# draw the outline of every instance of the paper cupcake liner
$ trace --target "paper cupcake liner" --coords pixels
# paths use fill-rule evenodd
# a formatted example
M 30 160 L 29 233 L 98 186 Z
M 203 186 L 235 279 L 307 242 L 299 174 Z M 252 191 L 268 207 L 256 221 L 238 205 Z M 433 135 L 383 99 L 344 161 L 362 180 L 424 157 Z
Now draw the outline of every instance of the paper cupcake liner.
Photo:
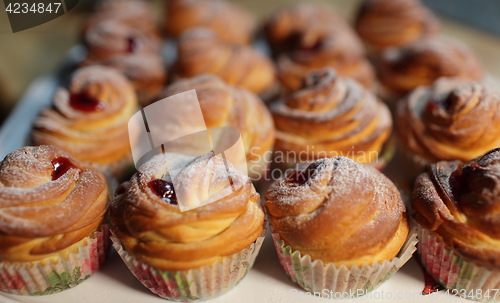
M 323 293 L 325 290 L 332 294 L 331 298 L 341 298 L 343 299 L 356 297 L 364 295 L 373 290 L 387 280 L 405 264 L 412 256 L 416 249 L 417 239 L 417 234 L 411 231 L 408 238 L 397 256 L 391 260 L 387 260 L 381 263 L 374 263 L 360 267 L 356 266 L 348 267 L 344 265 L 337 267 L 332 263 L 325 263 L 320 260 L 312 260 L 309 255 L 302 255 L 299 251 L 293 250 L 290 246 L 286 246 L 279 234 L 271 232 L 272 236 L 281 265 L 291 280 L 308 292 L 316 292 Z
M 105 260 L 107 250 L 109 247 L 109 232 L 107 228 L 103 227 L 84 240 L 83 244 L 77 248 L 78 252 L 71 252 L 54 260 L 50 257 L 39 261 L 27 262 L 0 262 L 0 290 L 8 293 L 22 295 L 44 295 L 56 293 L 70 288 L 75 286 L 87 279 L 96 271 Z
M 445 288 L 450 289 L 449 293 L 468 299 L 484 302 L 496 301 L 500 301 L 500 270 L 492 270 L 469 261 L 464 258 L 431 231 L 419 226 L 418 229 L 418 251 L 423 265 L 428 273 Z
M 112 235 L 111 238 L 114 247 L 134 276 L 147 288 L 152 292 L 162 298 L 167 300 L 188 302 L 201 301 L 213 298 L 221 295 L 229 291 L 241 281 L 253 265 L 264 239 L 264 232 L 249 247 L 241 251 L 230 256 L 223 257 L 220 262 L 216 262 L 210 265 L 188 270 L 179 270 L 173 271 L 158 269 L 139 259 L 129 254 L 122 245 L 119 239 Z

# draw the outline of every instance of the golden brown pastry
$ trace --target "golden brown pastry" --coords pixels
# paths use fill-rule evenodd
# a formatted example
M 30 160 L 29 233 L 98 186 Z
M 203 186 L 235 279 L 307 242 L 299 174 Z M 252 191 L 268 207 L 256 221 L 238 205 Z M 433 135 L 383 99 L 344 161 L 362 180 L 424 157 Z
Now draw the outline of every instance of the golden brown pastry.
M 276 136 L 275 150 L 285 153 L 292 152 L 298 157 L 299 162 L 309 162 L 318 158 L 342 155 L 353 159 L 361 163 L 374 163 L 378 157 L 390 135 L 392 127 L 392 121 L 390 113 L 386 105 L 379 101 L 376 96 L 351 79 L 340 77 L 331 69 L 327 68 L 310 74 L 304 78 L 302 88 L 288 94 L 281 100 L 271 105 L 271 110 L 277 131 Z
M 157 35 L 154 33 L 144 31 L 130 24 L 117 19 L 103 19 L 87 28 L 84 34 L 84 44 L 88 51 L 86 59 L 81 64 L 82 66 L 97 65 L 109 66 L 118 70 L 128 78 L 134 86 L 140 103 L 145 104 L 153 101 L 161 91 L 167 81 L 167 74 L 166 65 L 160 51 L 160 41 Z
M 456 79 L 440 79 L 433 86 L 417 88 L 398 104 L 396 115 L 396 130 L 402 146 L 422 163 L 444 160 L 461 160 L 466 161 L 476 157 L 487 151 L 500 146 L 500 92 L 484 84 Z
M 275 131 L 272 118 L 266 107 L 260 99 L 255 95 L 245 90 L 229 86 L 215 76 L 211 75 L 201 75 L 190 79 L 180 80 L 169 86 L 162 96 L 166 97 L 171 96 L 188 90 L 195 89 L 198 98 L 205 122 L 207 127 L 233 127 L 240 131 L 243 143 L 245 147 L 249 176 L 253 179 L 259 179 L 267 165 L 267 161 L 271 152 L 274 143 Z
M 100 2 L 93 13 L 84 25 L 84 31 L 98 23 L 108 20 L 120 21 L 121 23 L 126 24 L 144 33 L 158 35 L 158 27 L 156 23 L 154 13 L 148 2 L 141 0 L 105 0 Z
M 86 46 L 88 54 L 88 60 L 100 61 L 113 59 L 113 57 L 120 56 L 130 55 L 138 53 L 155 55 L 160 53 L 160 38 L 154 33 L 144 31 L 132 25 L 117 19 L 104 19 L 96 22 L 87 28 L 83 34 L 83 44 Z
M 99 66 L 92 66 L 79 69 L 73 75 L 68 88 L 59 89 L 55 94 L 52 107 L 43 110 L 34 123 L 33 140 L 36 145 L 53 145 L 71 153 L 76 158 L 81 161 L 93 164 L 107 172 L 111 172 L 118 177 L 131 160 L 128 132 L 128 120 L 137 110 L 136 96 L 133 88 L 126 78 L 113 69 Z
M 273 13 L 266 22 L 264 26 L 264 31 L 266 39 L 273 52 L 274 55 L 278 55 L 291 49 L 299 47 L 303 44 L 309 45 L 313 44 L 316 37 L 329 32 L 335 27 L 354 35 L 354 33 L 344 18 L 329 6 L 307 2 L 300 2 L 282 8 Z
M 481 65 L 473 53 L 465 46 L 456 41 L 440 37 L 426 37 L 410 45 L 396 49 L 389 49 L 383 52 L 379 58 L 377 64 L 377 73 L 382 84 L 391 94 L 398 95 L 404 94 L 419 86 L 430 85 L 436 80 L 441 77 L 452 77 L 473 80 L 480 80 L 483 76 L 483 70 Z
M 82 66 L 93 66 L 98 65 L 110 67 L 116 69 L 125 76 L 126 76 L 135 89 L 138 100 L 142 106 L 156 100 L 159 94 L 164 87 L 167 81 L 167 73 L 164 60 L 160 54 L 152 53 L 133 53 L 110 57 L 109 59 L 101 60 L 95 60 L 91 57 L 89 57 L 83 62 Z
M 374 81 L 374 73 L 370 64 L 364 56 L 364 50 L 362 44 L 347 24 L 343 18 L 327 7 L 321 5 L 306 3 L 301 3 L 287 7 L 275 13 L 265 27 L 267 39 L 277 58 L 278 78 L 287 89 L 294 90 L 300 88 L 302 78 L 306 75 L 315 70 L 326 67 L 334 68 L 341 75 L 355 79 L 368 88 L 372 88 Z
M 25 262 L 36 261 L 49 257 L 62 255 L 65 251 L 74 251 L 80 244 L 81 240 L 91 235 L 101 225 L 107 206 L 108 194 L 106 181 L 102 174 L 90 168 L 84 166 L 68 154 L 52 146 L 41 146 L 37 147 L 25 147 L 9 154 L 0 164 L 0 261 Z
M 357 265 L 361 266 L 391 259 L 396 256 L 406 240 L 408 232 L 408 226 L 404 204 L 395 185 L 381 173 L 373 168 L 361 165 L 345 157 L 336 157 L 317 160 L 305 168 L 293 171 L 283 180 L 274 183 L 266 194 L 265 199 L 272 232 L 277 233 L 294 250 L 300 251 L 301 255 L 309 255 L 312 260 L 321 260 L 328 263 L 333 263 L 336 267 Z
M 230 85 L 242 87 L 256 93 L 262 93 L 271 87 L 275 81 L 275 76 L 273 64 L 267 57 L 248 46 L 232 44 L 218 37 L 210 30 L 198 28 L 189 31 L 182 35 L 179 42 L 178 51 L 178 59 L 175 65 L 175 71 L 179 77 L 192 77 L 206 73 L 216 75 Z
M 236 253 L 247 247 L 262 234 L 264 222 L 264 214 L 258 201 L 259 197 L 250 180 L 242 175 L 231 165 L 226 166 L 221 158 L 210 153 L 195 159 L 183 168 L 176 179 L 176 188 L 174 189 L 170 179 L 161 179 L 167 172 L 165 157 L 170 156 L 161 154 L 146 162 L 132 178 L 119 189 L 110 209 L 111 229 L 128 253 L 156 268 L 166 270 L 175 270 L 192 269 L 215 262 L 226 256 Z M 177 198 L 181 190 L 189 202 L 202 202 L 212 198 L 215 202 L 183 212 L 179 208 Z M 233 189 L 226 195 L 220 194 L 227 190 L 227 172 L 231 178 Z
M 421 4 L 419 0 L 365 0 L 362 3 L 356 18 L 355 25 L 355 29 L 369 50 L 377 52 L 390 47 L 399 47 L 413 43 L 425 36 L 437 34 L 439 30 L 439 22 L 433 13 Z
M 166 2 L 167 8 L 167 12 L 165 20 L 165 30 L 171 37 L 178 38 L 187 30 L 197 27 L 201 27 L 208 28 L 215 32 L 218 37 L 232 43 L 241 44 L 248 44 L 252 38 L 254 27 L 254 20 L 250 14 L 230 1 L 220 0 L 170 0 Z
M 500 149 L 496 148 L 468 162 L 456 161 L 442 161 L 431 165 L 416 179 L 412 200 L 412 205 L 416 212 L 415 217 L 419 224 L 429 230 L 462 256 L 490 269 L 500 267 L 500 215 Z

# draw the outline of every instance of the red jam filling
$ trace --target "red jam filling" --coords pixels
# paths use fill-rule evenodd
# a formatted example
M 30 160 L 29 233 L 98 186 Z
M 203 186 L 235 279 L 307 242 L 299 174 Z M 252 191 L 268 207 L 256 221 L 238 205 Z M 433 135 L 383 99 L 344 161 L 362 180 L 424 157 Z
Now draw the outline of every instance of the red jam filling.
M 85 92 L 83 92 L 79 93 L 71 94 L 69 102 L 70 102 L 70 106 L 78 110 L 85 112 L 93 112 L 103 110 L 104 106 L 99 100 Z
M 138 48 L 138 44 L 135 38 L 130 37 L 126 39 L 128 40 L 127 41 L 126 52 L 129 53 L 134 53 L 136 52 Z
M 68 158 L 64 157 L 60 157 L 53 159 L 51 162 L 53 166 L 52 177 L 52 181 L 59 179 L 62 176 L 70 169 L 72 168 L 76 168 L 76 167 Z
M 174 188 L 172 183 L 164 180 L 162 179 L 155 179 L 151 181 L 150 181 L 148 185 L 148 186 L 152 191 L 152 192 L 163 200 L 170 204 L 174 205 L 178 205 L 178 204 Z

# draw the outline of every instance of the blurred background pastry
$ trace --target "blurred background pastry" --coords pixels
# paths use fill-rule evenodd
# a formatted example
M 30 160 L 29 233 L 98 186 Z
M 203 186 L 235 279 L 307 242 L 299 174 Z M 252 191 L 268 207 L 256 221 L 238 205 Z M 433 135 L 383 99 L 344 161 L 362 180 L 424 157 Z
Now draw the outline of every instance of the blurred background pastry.
M 255 22 L 252 15 L 244 9 L 231 1 L 221 0 L 170 0 L 166 2 L 166 11 L 164 29 L 168 35 L 174 38 L 178 38 L 186 31 L 193 28 L 200 27 L 211 29 L 218 37 L 228 42 L 239 44 L 248 44 L 252 41 Z
M 380 54 L 376 62 L 376 68 L 377 74 L 384 90 L 384 94 L 390 99 L 399 97 L 420 86 L 425 86 L 430 85 L 436 80 L 441 77 L 449 77 L 460 78 L 478 81 L 482 79 L 484 75 L 484 71 L 479 59 L 475 55 L 467 46 L 458 41 L 443 37 L 425 37 L 412 44 L 399 48 L 389 49 Z
M 251 179 L 257 180 L 262 177 L 269 162 L 274 142 L 275 132 L 273 121 L 271 116 L 268 110 L 262 101 L 254 94 L 243 89 L 229 86 L 217 77 L 212 75 L 200 75 L 189 79 L 178 80 L 168 87 L 163 93 L 163 97 L 168 97 L 188 90 L 195 89 L 198 98 L 205 122 L 207 127 L 232 127 L 236 129 L 240 132 L 245 149 L 249 175 Z
M 85 66 L 92 65 L 102 65 L 114 67 L 126 76 L 135 87 L 139 101 L 143 105 L 150 102 L 155 101 L 167 81 L 167 68 L 161 50 L 161 40 L 152 9 L 146 2 L 139 0 L 105 0 L 98 6 L 97 10 L 85 24 L 82 35 L 87 54 L 81 65 Z
M 126 78 L 117 71 L 111 68 L 99 66 L 92 66 L 79 69 L 73 74 L 68 88 L 60 88 L 54 96 L 52 107 L 44 109 L 34 123 L 33 138 L 34 145 L 53 145 L 71 153 L 77 160 L 94 165 L 106 173 L 121 178 L 131 164 L 130 144 L 128 130 L 128 120 L 138 109 L 135 91 Z
M 334 68 L 341 75 L 355 79 L 369 89 L 373 88 L 375 78 L 373 70 L 370 64 L 364 56 L 365 52 L 362 43 L 343 18 L 330 8 L 317 4 L 301 3 L 286 7 L 275 12 L 266 23 L 265 28 L 267 41 L 274 53 L 278 70 L 278 77 L 285 89 L 295 90 L 300 87 L 302 78 L 314 70 L 326 67 Z
M 363 0 L 361 3 L 355 19 L 355 28 L 357 33 L 363 41 L 369 51 L 375 54 L 388 48 L 395 47 L 400 47 L 414 43 L 423 37 L 437 34 L 439 30 L 439 22 L 435 15 L 418 0 Z
M 174 71 L 177 76 L 183 78 L 193 77 L 202 74 L 212 74 L 217 76 L 229 84 L 234 86 L 238 86 L 258 94 L 263 93 L 272 88 L 275 83 L 275 73 L 273 64 L 269 58 L 249 46 L 243 45 L 238 45 L 227 41 L 217 36 L 215 32 L 204 28 L 196 28 L 184 33 L 179 39 L 178 50 L 178 57 L 174 67 Z
M 382 166 L 382 153 L 391 133 L 392 121 L 390 113 L 386 105 L 379 100 L 374 94 L 364 88 L 354 80 L 342 77 L 329 67 L 318 71 L 313 72 L 302 79 L 302 87 L 284 95 L 282 99 L 272 104 L 270 108 L 276 125 L 275 162 L 283 162 L 289 166 L 299 163 L 308 163 L 322 157 L 345 156 L 364 164 L 371 164 L 377 166 Z M 295 157 L 282 157 L 291 153 Z

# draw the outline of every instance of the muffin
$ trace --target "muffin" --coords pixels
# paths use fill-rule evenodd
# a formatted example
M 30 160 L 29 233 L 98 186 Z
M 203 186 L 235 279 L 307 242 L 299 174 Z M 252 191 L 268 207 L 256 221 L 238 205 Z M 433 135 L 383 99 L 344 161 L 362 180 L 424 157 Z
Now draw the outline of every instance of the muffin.
M 92 275 L 104 261 L 108 244 L 108 231 L 102 224 L 108 201 L 108 189 L 105 179 L 101 173 L 82 164 L 68 154 L 52 146 L 41 146 L 37 147 L 25 147 L 9 154 L 0 164 L 0 290 L 8 293 L 28 295 L 44 295 L 62 291 L 77 285 Z
M 138 109 L 136 95 L 132 86 L 127 79 L 114 69 L 100 66 L 92 66 L 79 69 L 72 75 L 68 88 L 60 88 L 54 96 L 52 106 L 43 110 L 35 121 L 32 136 L 35 145 L 52 145 L 71 153 L 78 160 L 95 166 L 107 175 L 119 179 L 123 177 L 132 165 L 132 158 L 130 152 L 130 143 L 128 133 L 128 120 Z
M 140 0 L 104 0 L 98 2 L 94 11 L 86 21 L 84 25 L 84 31 L 96 24 L 108 20 L 115 20 L 134 28 L 144 33 L 150 34 L 159 35 L 158 25 L 156 22 L 154 12 L 148 1 Z
M 457 79 L 440 79 L 429 87 L 420 87 L 412 92 L 398 104 L 395 118 L 396 130 L 400 144 L 409 164 L 419 173 L 426 164 L 444 160 L 459 160 L 466 161 L 479 156 L 492 149 L 500 146 L 500 138 L 499 134 L 500 124 L 500 93 L 493 87 L 480 83 Z
M 341 77 L 332 69 L 327 68 L 312 73 L 304 78 L 302 88 L 287 94 L 280 100 L 272 104 L 270 109 L 274 119 L 276 128 L 275 158 L 274 162 L 285 168 L 299 164 L 308 163 L 320 158 L 338 156 L 345 156 L 364 164 L 369 164 L 382 168 L 394 152 L 394 147 L 389 140 L 392 127 L 391 115 L 386 105 L 381 102 L 377 97 L 353 80 Z
M 209 153 L 193 160 L 181 168 L 175 178 L 171 177 L 172 170 L 167 171 L 167 164 L 172 154 L 159 154 L 144 164 L 129 182 L 120 187 L 110 209 L 110 224 L 114 246 L 131 271 L 142 284 L 160 297 L 170 300 L 183 301 L 204 300 L 221 295 L 236 285 L 245 275 L 251 267 L 257 255 L 264 237 L 264 214 L 257 194 L 250 180 L 219 156 Z M 199 206 L 182 212 L 180 196 L 184 203 Z M 214 202 L 203 205 L 207 201 Z
M 136 90 L 139 102 L 145 104 L 153 101 L 167 82 L 167 69 L 161 51 L 161 40 L 153 17 L 153 13 L 145 1 L 134 0 L 109 0 L 103 2 L 85 25 L 82 34 L 82 41 L 87 51 L 86 57 L 80 64 L 81 66 L 98 65 L 110 66 L 118 70 L 130 80 Z
M 419 223 L 418 234 L 419 239 L 418 250 L 422 262 L 428 273 L 453 294 L 470 299 L 481 301 L 495 300 L 497 290 L 500 286 L 500 257 L 498 207 L 500 200 L 500 149 L 496 148 L 470 161 L 442 161 L 429 165 L 416 181 L 412 198 L 412 205 L 415 211 L 415 219 Z
M 274 56 L 287 52 L 291 48 L 296 48 L 302 39 L 304 43 L 313 42 L 307 40 L 326 34 L 333 28 L 339 28 L 343 31 L 348 31 L 351 35 L 355 35 L 349 24 L 345 18 L 334 10 L 331 6 L 307 2 L 299 2 L 281 8 L 272 13 L 266 21 L 263 27 L 265 38 Z
M 244 45 L 237 45 L 219 38 L 214 32 L 208 29 L 198 28 L 186 32 L 179 38 L 178 53 L 178 58 L 175 64 L 174 69 L 175 74 L 181 78 L 188 78 L 203 74 L 212 74 L 217 76 L 230 85 L 241 87 L 258 94 L 265 94 L 275 83 L 275 74 L 274 67 L 269 58 L 248 46 Z
M 243 89 L 229 86 L 217 77 L 212 75 L 202 75 L 187 79 L 178 80 L 168 87 L 163 94 L 163 97 L 168 97 L 188 90 L 195 89 L 199 102 L 206 126 L 207 128 L 218 127 L 231 127 L 236 129 L 240 132 L 245 149 L 249 177 L 255 181 L 261 179 L 270 160 L 275 136 L 275 131 L 273 121 L 271 116 L 263 102 L 254 94 Z
M 361 165 L 348 158 L 340 157 L 319 159 L 305 168 L 294 170 L 283 179 L 274 183 L 265 195 L 265 202 L 272 234 L 281 265 L 291 280 L 309 292 L 332 293 L 342 293 L 344 298 L 364 295 L 386 280 L 410 258 L 415 249 L 415 236 L 406 241 L 409 231 L 405 206 L 397 189 L 391 181 L 378 171 L 370 167 Z
M 315 70 L 327 67 L 333 68 L 342 76 L 353 78 L 369 89 L 373 88 L 375 78 L 373 69 L 365 57 L 365 52 L 362 44 L 345 20 L 332 10 L 322 5 L 306 3 L 300 3 L 289 6 L 277 11 L 265 25 L 266 35 L 268 42 L 275 54 L 279 80 L 287 90 L 295 90 L 299 88 L 303 77 Z
M 167 7 L 164 27 L 167 34 L 174 38 L 178 38 L 187 30 L 197 27 L 201 27 L 210 29 L 220 38 L 228 42 L 238 44 L 247 44 L 251 42 L 255 25 L 253 17 L 246 11 L 240 7 L 229 1 L 221 0 L 169 0 L 166 4 Z
M 365 0 L 362 3 L 357 14 L 355 22 L 355 27 L 356 31 L 370 52 L 375 54 L 388 48 L 395 47 L 401 47 L 415 43 L 423 37 L 434 35 L 438 33 L 439 29 L 439 22 L 434 14 L 429 10 L 418 0 Z
M 412 44 L 399 48 L 388 49 L 382 53 L 377 59 L 376 66 L 377 73 L 383 90 L 382 94 L 387 98 L 389 102 L 393 102 L 402 96 L 419 86 L 431 85 L 436 80 L 441 77 L 461 78 L 474 81 L 478 81 L 482 79 L 484 74 L 483 69 L 479 61 L 469 48 L 457 41 L 441 37 L 425 37 Z

